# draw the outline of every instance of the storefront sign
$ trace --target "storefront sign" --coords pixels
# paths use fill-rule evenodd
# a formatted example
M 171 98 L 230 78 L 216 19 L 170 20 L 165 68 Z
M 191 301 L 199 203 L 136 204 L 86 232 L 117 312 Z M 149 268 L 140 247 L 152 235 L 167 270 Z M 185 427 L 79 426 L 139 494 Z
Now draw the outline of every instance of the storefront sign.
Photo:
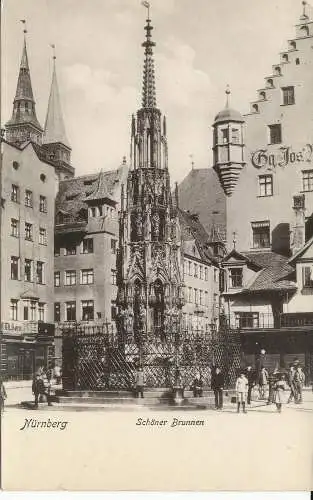
M 12 334 L 19 335 L 22 333 L 23 329 L 22 324 L 20 324 L 13 322 L 1 322 L 1 333 L 4 334 Z
M 261 149 L 257 150 L 251 154 L 251 161 L 254 167 L 259 169 L 263 167 L 266 167 L 270 169 L 274 169 L 277 167 L 285 167 L 290 164 L 297 163 L 304 163 L 311 162 L 313 155 L 313 144 L 306 144 L 302 149 L 295 151 L 290 146 L 286 147 L 282 147 L 275 151 L 270 151 L 267 149 Z

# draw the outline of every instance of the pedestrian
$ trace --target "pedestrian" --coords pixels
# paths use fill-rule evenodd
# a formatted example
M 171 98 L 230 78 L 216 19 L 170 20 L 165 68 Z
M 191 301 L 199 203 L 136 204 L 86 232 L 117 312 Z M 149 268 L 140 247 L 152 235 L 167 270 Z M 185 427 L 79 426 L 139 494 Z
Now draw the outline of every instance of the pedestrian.
M 245 375 L 248 381 L 248 385 L 247 402 L 250 406 L 251 402 L 251 396 L 252 390 L 255 385 L 255 373 L 251 365 L 248 365 L 246 369 L 246 371 Z
M 54 376 L 56 380 L 56 384 L 59 385 L 61 384 L 61 367 L 59 365 L 55 365 L 54 370 Z
M 7 400 L 7 395 L 5 387 L 3 382 L 1 379 L 0 386 L 0 396 L 1 414 L 2 414 L 4 410 L 4 404 L 6 398 Z
M 144 380 L 144 375 L 142 367 L 140 366 L 137 371 L 136 374 L 135 378 L 136 390 L 136 397 L 139 398 L 139 393 L 141 396 L 141 398 L 144 398 L 144 394 L 143 393 L 144 389 L 144 385 L 145 381 Z
M 280 414 L 282 409 L 282 404 L 286 403 L 285 402 L 286 396 L 286 391 L 288 390 L 288 386 L 286 380 L 286 378 L 284 374 L 277 374 L 277 378 L 275 383 L 274 384 L 274 392 L 273 401 L 276 405 L 277 410 Z
M 268 372 L 264 366 L 262 366 L 261 369 L 259 377 L 259 395 L 260 399 L 264 399 L 265 398 L 265 394 L 267 390 L 268 384 L 269 376 Z
M 294 382 L 296 393 L 296 398 L 295 402 L 299 404 L 303 402 L 302 397 L 303 389 L 305 381 L 305 375 L 303 371 L 301 366 L 300 365 L 296 367 L 294 378 Z
M 235 390 L 236 390 L 237 406 L 237 413 L 241 412 L 240 411 L 240 406 L 242 403 L 243 413 L 247 413 L 246 406 L 247 397 L 248 389 L 248 381 L 243 370 L 240 374 L 236 381 Z
M 203 382 L 200 374 L 197 374 L 193 382 L 192 388 L 194 397 L 202 397 L 203 393 Z
M 218 366 L 214 368 L 212 375 L 211 383 L 211 387 L 213 390 L 215 398 L 215 409 L 223 409 L 223 397 L 224 377 L 220 369 Z
M 42 376 L 37 372 L 33 380 L 32 387 L 32 391 L 35 397 L 34 406 L 36 408 L 38 408 L 38 404 L 40 396 L 43 394 L 44 394 L 45 389 L 44 387 L 44 383 L 42 379 Z
M 297 400 L 297 391 L 295 383 L 295 377 L 296 369 L 294 365 L 291 365 L 288 372 L 288 384 L 290 388 L 290 394 L 288 399 L 288 403 L 290 403 L 293 399 L 295 403 Z

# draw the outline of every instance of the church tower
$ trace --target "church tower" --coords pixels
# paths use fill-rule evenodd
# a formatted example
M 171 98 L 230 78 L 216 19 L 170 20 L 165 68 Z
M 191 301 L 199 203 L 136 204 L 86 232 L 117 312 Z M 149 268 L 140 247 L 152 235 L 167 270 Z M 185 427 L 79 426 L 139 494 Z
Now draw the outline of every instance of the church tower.
M 43 150 L 47 159 L 53 161 L 56 167 L 56 171 L 60 180 L 73 177 L 74 175 L 74 169 L 71 165 L 71 148 L 66 134 L 62 111 L 56 72 L 56 57 L 53 53 L 53 69 L 51 86 L 45 124 L 43 139 Z
M 243 131 L 244 119 L 239 112 L 229 107 L 229 101 L 230 91 L 227 86 L 226 93 L 226 107 L 216 115 L 213 126 L 213 167 L 217 174 L 226 196 L 231 196 L 237 184 L 241 171 L 244 166 L 244 146 Z
M 132 118 L 131 127 L 131 166 L 128 177 L 126 190 L 122 190 L 118 260 L 118 281 L 119 331 L 123 338 L 131 338 L 138 344 L 148 336 L 164 339 L 179 328 L 183 298 L 182 263 L 181 240 L 177 201 L 172 200 L 168 167 L 167 139 L 166 134 L 166 122 L 156 104 L 155 79 L 152 34 L 153 29 L 149 15 L 145 27 L 144 56 L 142 106 Z
M 5 124 L 6 136 L 6 141 L 15 144 L 19 146 L 26 142 L 31 141 L 40 145 L 42 140 L 42 135 L 43 131 L 37 119 L 31 81 L 28 59 L 26 40 L 26 30 L 24 30 L 24 43 L 20 67 L 16 91 L 15 98 L 13 102 L 13 110 L 11 119 Z

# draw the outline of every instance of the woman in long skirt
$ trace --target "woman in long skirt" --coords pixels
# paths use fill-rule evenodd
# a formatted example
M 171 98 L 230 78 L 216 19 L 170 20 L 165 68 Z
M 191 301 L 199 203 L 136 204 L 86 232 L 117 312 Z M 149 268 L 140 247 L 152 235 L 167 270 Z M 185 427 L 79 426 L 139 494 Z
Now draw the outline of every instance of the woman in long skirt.
M 280 373 L 274 385 L 273 401 L 276 405 L 277 411 L 280 413 L 282 410 L 282 405 L 286 403 L 286 399 L 288 388 L 285 375 Z

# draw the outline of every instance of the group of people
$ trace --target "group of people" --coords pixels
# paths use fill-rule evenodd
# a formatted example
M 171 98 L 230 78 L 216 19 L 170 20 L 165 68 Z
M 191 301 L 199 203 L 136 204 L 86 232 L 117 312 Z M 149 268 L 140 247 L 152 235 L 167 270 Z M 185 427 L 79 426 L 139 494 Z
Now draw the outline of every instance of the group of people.
M 267 395 L 267 404 L 275 403 L 278 412 L 281 412 L 284 403 L 293 401 L 298 404 L 302 403 L 302 394 L 305 381 L 305 375 L 301 366 L 297 360 L 290 367 L 287 374 L 277 368 L 271 375 L 263 365 L 259 371 L 253 369 L 252 365 L 248 365 L 245 369 L 240 370 L 235 386 L 235 395 L 232 399 L 232 403 L 237 403 L 237 412 L 239 413 L 241 408 L 244 413 L 247 413 L 247 405 L 251 404 L 253 389 L 257 394 L 257 398 L 261 400 L 265 400 Z M 215 409 L 219 410 L 223 409 L 223 399 L 225 379 L 220 367 L 217 366 L 213 368 L 211 375 L 211 388 L 214 393 L 214 397 Z M 194 397 L 202 397 L 203 393 L 203 382 L 199 373 L 195 378 L 192 385 L 193 393 Z M 287 399 L 288 391 L 290 391 L 288 401 Z
M 62 376 L 61 367 L 57 365 L 53 368 L 46 369 L 40 366 L 34 376 L 32 384 L 32 391 L 35 397 L 34 407 L 38 409 L 38 402 L 47 402 L 50 407 L 52 405 L 51 400 L 51 388 L 53 379 L 55 379 L 56 384 L 59 385 L 61 382 Z

